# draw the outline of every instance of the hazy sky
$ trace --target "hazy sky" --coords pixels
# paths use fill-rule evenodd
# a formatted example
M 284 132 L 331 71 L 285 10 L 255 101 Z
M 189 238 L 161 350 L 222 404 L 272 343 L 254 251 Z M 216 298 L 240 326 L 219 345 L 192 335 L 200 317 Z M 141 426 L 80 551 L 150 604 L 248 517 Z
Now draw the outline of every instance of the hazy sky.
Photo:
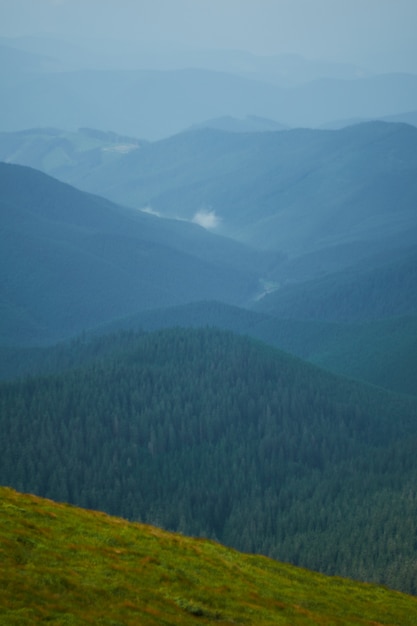
M 0 36 L 13 36 L 46 33 L 66 37 L 71 35 L 121 38 L 173 43 L 177 46 L 247 50 L 262 55 L 296 53 L 306 57 L 349 62 L 380 71 L 409 71 L 417 73 L 417 0 L 0 0 Z

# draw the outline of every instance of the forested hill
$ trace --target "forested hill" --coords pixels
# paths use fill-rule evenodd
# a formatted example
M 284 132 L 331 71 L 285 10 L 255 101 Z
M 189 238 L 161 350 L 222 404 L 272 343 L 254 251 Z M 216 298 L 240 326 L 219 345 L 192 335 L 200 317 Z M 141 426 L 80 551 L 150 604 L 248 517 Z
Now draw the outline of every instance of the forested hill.
M 336 373 L 376 385 L 396 392 L 417 395 L 417 315 L 357 324 L 345 324 L 316 321 L 283 319 L 221 303 L 204 301 L 176 307 L 146 311 L 130 317 L 118 319 L 96 331 L 97 336 L 82 335 L 69 342 L 46 347 L 19 348 L 15 347 L 0 347 L 0 380 L 11 380 L 23 376 L 55 373 L 70 369 L 100 357 L 108 356 L 115 350 L 115 338 L 110 334 L 121 330 L 150 331 L 171 327 L 194 328 L 216 327 L 253 337 Z M 127 331 L 116 340 L 122 349 L 128 344 L 130 335 Z
M 417 528 L 417 500 L 414 495 L 417 472 L 415 445 L 417 438 L 417 401 L 340 379 L 253 340 L 212 329 L 189 330 L 175 329 L 116 338 L 113 352 L 103 349 L 95 360 L 61 374 L 0 385 L 0 437 L 5 443 L 0 460 L 2 483 L 24 490 L 192 534 L 213 537 L 243 550 L 260 552 L 313 569 L 383 583 L 413 593 L 417 592 L 417 570 L 412 556 Z
M 325 320 L 332 321 L 365 321 L 417 314 L 417 252 L 415 244 L 395 250 L 388 249 L 370 264 L 362 262 L 346 270 L 297 284 L 289 284 L 266 295 L 253 305 L 255 309 L 285 318 Z
M 325 576 L 256 556 L 245 555 L 217 544 L 168 533 L 154 527 L 129 523 L 122 519 L 88 511 L 0 488 L 0 537 L 2 564 L 0 571 L 0 619 L 2 624 L 29 626 L 47 623 L 71 624 L 75 626 L 89 624 L 137 626 L 180 625 L 187 626 L 210 623 L 267 626 L 278 623 L 284 626 L 314 626 L 331 623 L 337 626 L 369 626 L 377 624 L 412 626 L 417 618 L 417 602 L 415 598 L 383 588 Z

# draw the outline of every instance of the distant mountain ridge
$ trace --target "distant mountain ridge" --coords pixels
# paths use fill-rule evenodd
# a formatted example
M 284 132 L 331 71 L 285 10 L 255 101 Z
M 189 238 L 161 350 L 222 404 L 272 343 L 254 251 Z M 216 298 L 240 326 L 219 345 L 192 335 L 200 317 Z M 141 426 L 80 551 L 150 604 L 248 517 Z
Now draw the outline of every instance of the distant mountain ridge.
M 14 165 L 0 164 L 1 202 L 1 270 L 2 318 L 1 341 L 27 343 L 42 339 L 50 340 L 62 338 L 98 324 L 139 310 L 213 297 L 236 303 L 246 301 L 257 287 L 259 265 L 264 263 L 261 256 L 234 242 L 213 235 L 196 225 L 175 221 L 160 220 L 150 215 L 117 206 L 101 198 L 81 192 L 32 169 Z
M 150 46 L 143 42 L 125 40 L 114 40 L 78 39 L 74 42 L 48 37 L 27 36 L 10 38 L 0 37 L 0 45 L 11 49 L 11 53 L 21 52 L 36 58 L 40 55 L 54 61 L 55 68 L 64 71 L 70 69 L 127 69 L 176 70 L 188 67 L 196 67 L 207 70 L 228 72 L 254 79 L 262 80 L 282 86 L 288 86 L 306 83 L 318 78 L 354 79 L 373 75 L 369 70 L 352 64 L 311 60 L 295 54 L 286 54 L 274 56 L 258 56 L 246 51 L 226 50 L 176 49 L 169 45 Z
M 100 194 L 116 202 L 138 208 L 150 209 L 164 216 L 192 220 L 201 213 L 215 216 L 217 232 L 243 240 L 253 246 L 278 250 L 292 257 L 318 250 L 338 248 L 334 258 L 351 255 L 356 259 L 361 245 L 366 256 L 397 238 L 401 246 L 415 242 L 417 183 L 417 130 L 408 125 L 377 122 L 362 124 L 336 131 L 299 130 L 245 134 L 206 129 L 184 133 L 153 144 L 126 142 L 132 149 L 116 151 L 103 153 L 106 145 L 111 148 L 110 142 L 95 143 L 100 154 L 80 148 L 85 139 L 76 136 L 48 137 L 41 130 L 18 134 L 0 135 L 0 158 L 37 167 L 87 191 Z M 69 153 L 62 159 L 59 150 L 63 141 L 73 146 L 74 164 L 70 162 Z
M 212 119 L 194 125 L 188 130 L 196 130 L 206 128 L 210 128 L 230 132 L 266 132 L 286 130 L 289 128 L 273 120 L 251 115 L 241 119 L 230 116 L 225 116 Z
M 273 250 L 287 255 L 288 262 L 271 271 L 271 280 L 277 283 L 317 277 L 329 271 L 336 271 L 376 255 L 383 255 L 388 248 L 412 246 L 417 236 L 417 129 L 408 125 L 377 122 L 354 126 L 337 131 L 297 130 L 248 134 L 230 133 L 208 129 L 180 134 L 163 141 L 150 144 L 113 162 L 80 175 L 67 174 L 72 183 L 130 206 L 148 208 L 163 216 L 192 220 L 207 215 L 212 221 L 216 232 L 244 241 L 254 247 Z
M 88 128 L 80 128 L 75 133 L 52 128 L 26 129 L 15 133 L 0 133 L 0 160 L 8 163 L 28 166 L 41 171 L 69 183 L 71 177 L 83 177 L 87 172 L 98 168 L 112 160 L 116 160 L 132 150 L 140 149 L 147 142 L 134 138 Z
M 71 334 L 146 310 L 206 300 L 218 300 L 290 318 L 347 321 L 416 314 L 417 282 L 415 247 L 417 236 L 417 129 L 403 124 L 369 123 L 337 131 L 304 130 L 260 133 L 230 133 L 209 129 L 184 133 L 156 143 L 135 143 L 132 139 L 89 130 L 73 135 L 39 131 L 8 136 L 2 153 L 56 170 L 93 192 L 99 192 L 132 208 L 118 208 L 106 200 L 80 192 L 32 170 L 1 164 L 3 223 L 9 229 L 3 245 L 3 281 L 4 341 L 21 334 L 20 344 L 39 333 L 45 337 L 52 328 L 66 328 Z M 60 145 L 75 159 L 65 170 Z M 67 285 L 59 278 L 60 274 L 68 279 Z
M 289 87 L 282 87 L 257 77 L 253 78 L 228 71 L 195 68 L 191 66 L 182 69 L 160 70 L 131 69 L 127 70 L 111 69 L 104 70 L 86 69 L 70 71 L 30 72 L 4 73 L 0 91 L 1 112 L 0 131 L 15 131 L 33 127 L 50 126 L 71 130 L 81 127 L 95 127 L 104 131 L 112 128 L 117 133 L 153 140 L 170 136 L 205 120 L 225 115 L 241 118 L 250 115 L 272 119 L 291 127 L 317 127 L 336 120 L 358 118 L 373 119 L 407 112 L 417 109 L 417 76 L 406 74 L 379 75 L 349 80 L 325 78 Z

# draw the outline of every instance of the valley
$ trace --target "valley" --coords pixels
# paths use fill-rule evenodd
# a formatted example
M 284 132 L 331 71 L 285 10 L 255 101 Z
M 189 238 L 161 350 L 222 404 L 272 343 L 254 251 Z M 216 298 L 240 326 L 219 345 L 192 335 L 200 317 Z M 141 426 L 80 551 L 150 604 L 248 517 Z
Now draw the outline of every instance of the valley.
M 374 71 L 361 65 L 290 54 L 267 56 L 236 50 L 195 50 L 149 47 L 146 41 L 94 41 L 89 37 L 65 42 L 44 36 L 0 38 L 0 495 L 1 559 L 0 623 L 8 624 L 195 624 L 414 624 L 417 616 L 417 458 L 417 75 L 409 71 Z M 70 8 L 54 2 L 56 12 Z
M 261 553 L 318 571 L 382 583 L 415 594 L 416 571 L 406 557 L 412 550 L 414 499 L 407 498 L 417 471 L 411 449 L 416 434 L 416 257 L 411 241 L 417 225 L 411 207 L 415 195 L 412 177 L 394 206 L 387 202 L 375 212 L 376 198 L 351 231 L 341 219 L 331 239 L 318 240 L 314 229 L 298 231 L 305 194 L 302 184 L 294 187 L 293 211 L 287 226 L 301 242 L 283 251 L 278 243 L 257 247 L 257 237 L 244 241 L 168 215 L 163 218 L 79 190 L 27 166 L 2 164 L 3 296 L 0 429 L 7 444 L 0 469 L 5 483 L 18 489 L 195 535 L 210 537 L 244 551 Z M 133 172 L 166 145 L 179 156 L 173 179 L 159 155 L 151 168 L 160 163 L 159 186 L 175 202 L 177 181 L 212 176 L 218 187 L 219 150 L 228 158 L 231 171 L 242 171 L 241 147 L 267 143 L 305 145 L 304 133 L 241 136 L 201 131 L 123 153 L 102 166 L 107 182 L 119 171 Z M 314 155 L 348 137 L 350 142 L 383 140 L 405 173 L 414 167 L 408 155 L 417 149 L 414 129 L 383 124 L 357 127 L 348 131 L 323 131 L 324 149 L 317 132 L 312 145 Z M 380 532 L 381 526 L 396 529 L 395 549 Z M 259 195 L 256 214 L 261 225 L 269 210 Z M 349 175 L 358 190 L 365 182 L 359 168 Z M 88 133 L 89 140 L 108 142 L 112 137 Z M 368 218 L 381 220 L 381 228 L 368 229 Z M 27 136 L 21 135 L 21 154 L 27 149 Z M 362 200 L 355 209 L 352 195 L 350 212 L 363 210 Z M 230 223 L 245 211 L 236 207 Z M 386 226 L 395 216 L 396 230 Z M 366 186 L 375 194 L 379 185 Z M 268 184 L 279 187 L 279 177 Z

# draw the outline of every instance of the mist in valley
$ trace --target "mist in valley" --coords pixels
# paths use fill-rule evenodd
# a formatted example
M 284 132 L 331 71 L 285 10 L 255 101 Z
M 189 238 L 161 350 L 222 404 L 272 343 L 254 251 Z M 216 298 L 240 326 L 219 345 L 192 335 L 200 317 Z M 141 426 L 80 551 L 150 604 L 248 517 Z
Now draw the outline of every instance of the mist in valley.
M 417 5 L 415 0 L 187 0 L 0 0 L 0 439 L 5 443 L 0 462 L 0 483 L 25 491 L 201 537 L 333 575 L 346 576 L 417 594 L 416 536 L 417 336 Z

